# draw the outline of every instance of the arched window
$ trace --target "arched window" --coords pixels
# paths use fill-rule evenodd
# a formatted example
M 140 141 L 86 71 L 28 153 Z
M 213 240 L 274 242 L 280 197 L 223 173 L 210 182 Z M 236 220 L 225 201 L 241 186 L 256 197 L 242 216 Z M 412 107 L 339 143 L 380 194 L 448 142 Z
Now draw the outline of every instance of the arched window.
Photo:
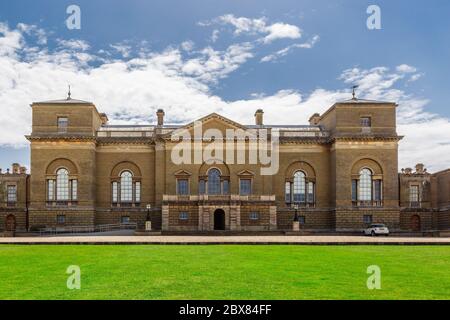
M 47 179 L 47 201 L 51 203 L 55 201 L 61 204 L 65 204 L 71 202 L 77 201 L 77 179 L 70 177 L 69 172 L 66 168 L 60 168 L 56 170 L 56 176 Z
M 131 172 L 127 171 L 123 171 L 125 172 L 122 172 L 120 177 L 121 195 L 121 202 L 132 202 L 133 200 L 133 185 L 132 176 Z
M 59 201 L 68 201 L 69 199 L 69 175 L 67 170 L 63 168 L 57 170 L 56 175 L 57 175 L 56 180 L 56 200 Z
M 307 178 L 306 174 L 302 171 L 296 171 L 290 181 L 286 181 L 285 188 L 285 199 L 286 203 L 291 203 L 298 204 L 306 206 L 314 206 L 315 200 L 315 184 L 312 180 Z
M 294 199 L 293 198 L 294 203 L 298 203 L 305 202 L 306 196 L 306 191 L 305 174 L 301 171 L 297 171 L 294 175 L 293 191 Z
M 361 206 L 381 206 L 382 202 L 382 182 L 381 178 L 374 178 L 373 171 L 366 167 L 359 170 L 358 175 L 358 179 L 352 179 L 352 200 L 354 205 Z
M 141 200 L 141 182 L 136 180 L 132 172 L 127 170 L 121 172 L 119 178 L 115 178 L 115 181 L 112 181 L 112 201 L 113 205 L 117 205 L 119 203 L 125 206 L 136 205 L 140 204 Z
M 208 171 L 208 183 L 207 181 L 208 194 L 214 195 L 217 194 L 221 194 L 221 179 L 220 175 L 221 175 L 219 170 L 215 168 L 213 168 Z
M 359 200 L 362 201 L 371 201 L 372 199 L 372 172 L 371 170 L 367 168 L 363 168 L 359 173 L 359 191 L 358 189 L 359 196 Z

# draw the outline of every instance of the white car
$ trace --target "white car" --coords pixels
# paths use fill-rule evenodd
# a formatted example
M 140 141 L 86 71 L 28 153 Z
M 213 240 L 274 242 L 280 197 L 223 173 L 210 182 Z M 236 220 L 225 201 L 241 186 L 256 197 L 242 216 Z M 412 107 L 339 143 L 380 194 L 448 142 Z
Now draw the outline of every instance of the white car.
M 389 235 L 389 229 L 383 224 L 372 224 L 371 226 L 364 230 L 364 234 L 367 235 L 375 236 L 378 235 Z

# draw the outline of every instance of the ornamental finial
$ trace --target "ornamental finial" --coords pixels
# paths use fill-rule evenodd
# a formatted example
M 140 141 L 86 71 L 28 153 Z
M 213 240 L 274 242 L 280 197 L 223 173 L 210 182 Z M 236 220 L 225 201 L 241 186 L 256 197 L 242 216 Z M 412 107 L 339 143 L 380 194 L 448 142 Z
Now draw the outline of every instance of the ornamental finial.
M 359 85 L 353 85 L 352 88 L 352 100 L 357 100 L 356 96 L 355 89 L 359 87 Z

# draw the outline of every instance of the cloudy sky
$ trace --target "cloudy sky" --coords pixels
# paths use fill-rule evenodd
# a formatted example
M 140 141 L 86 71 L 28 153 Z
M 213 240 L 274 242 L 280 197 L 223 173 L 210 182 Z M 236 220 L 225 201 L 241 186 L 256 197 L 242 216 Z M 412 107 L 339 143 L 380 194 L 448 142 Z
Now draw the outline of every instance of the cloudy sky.
M 31 111 L 29 104 L 33 101 L 64 98 L 70 83 L 73 98 L 93 101 L 101 112 L 106 112 L 113 124 L 142 124 L 155 122 L 155 109 L 165 108 L 167 122 L 176 123 L 190 121 L 211 112 L 217 112 L 241 123 L 253 123 L 253 113 L 258 108 L 264 109 L 266 124 L 306 124 L 310 114 L 321 113 L 336 101 L 350 98 L 350 85 L 359 84 L 358 97 L 398 102 L 398 133 L 405 136 L 400 145 L 400 169 L 423 161 L 431 172 L 450 167 L 450 110 L 449 106 L 450 48 L 450 1 L 371 1 L 357 0 L 265 1 L 257 0 L 235 1 L 145 1 L 141 0 L 113 1 L 100 0 L 88 1 L 15 0 L 0 2 L 0 167 L 5 168 L 15 161 L 29 165 L 28 143 L 23 136 L 31 131 Z M 381 8 L 381 30 L 369 30 L 366 25 L 367 7 L 375 3 Z M 81 30 L 71 30 L 66 27 L 67 7 L 74 4 L 81 8 Z

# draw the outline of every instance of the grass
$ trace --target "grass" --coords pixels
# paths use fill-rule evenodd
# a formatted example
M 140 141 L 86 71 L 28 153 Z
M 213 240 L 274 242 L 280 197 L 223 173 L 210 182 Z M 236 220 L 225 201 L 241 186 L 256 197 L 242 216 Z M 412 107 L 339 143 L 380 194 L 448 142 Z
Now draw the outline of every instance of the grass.
M 0 245 L 0 299 L 450 299 L 450 246 L 306 246 L 284 245 L 143 245 Z M 81 290 L 69 290 L 66 286 L 67 277 L 66 270 L 69 265 L 78 265 L 81 269 Z M 381 269 L 381 290 L 368 290 L 366 284 L 368 276 L 366 270 L 369 265 L 378 265 Z

